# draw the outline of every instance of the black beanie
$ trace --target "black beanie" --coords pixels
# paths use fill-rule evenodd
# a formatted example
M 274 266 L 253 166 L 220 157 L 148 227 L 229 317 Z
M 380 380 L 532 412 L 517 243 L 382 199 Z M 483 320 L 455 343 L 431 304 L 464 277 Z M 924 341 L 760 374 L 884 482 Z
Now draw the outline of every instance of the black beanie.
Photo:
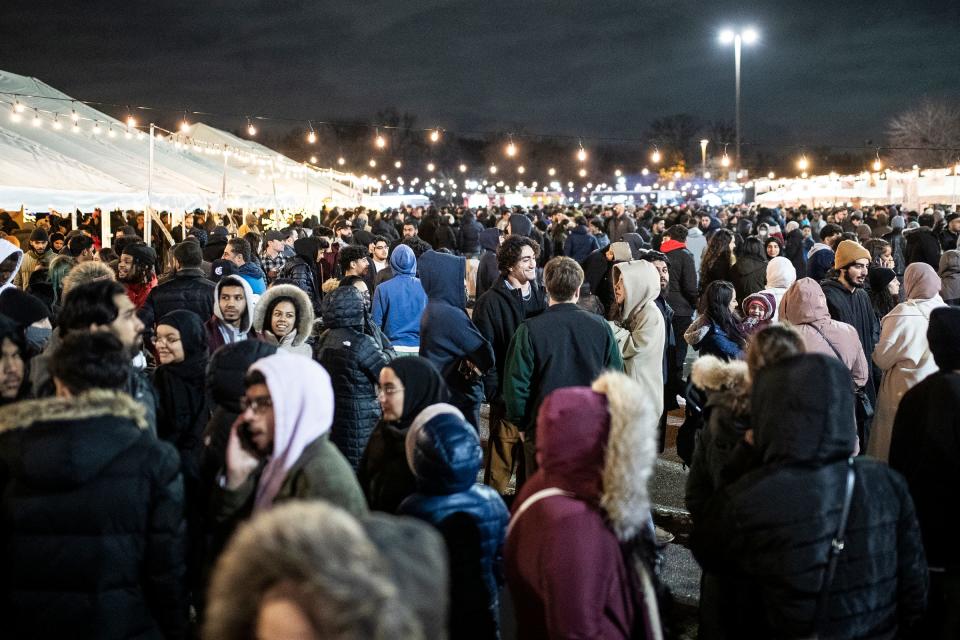
M 41 300 L 15 287 L 5 289 L 0 297 L 0 313 L 6 316 L 20 326 L 25 327 L 50 316 L 49 309 Z
M 42 228 L 39 227 L 34 229 L 30 236 L 29 240 L 32 242 L 35 241 L 49 242 L 49 238 L 47 232 Z
M 929 322 L 927 337 L 930 350 L 938 367 L 942 370 L 955 370 L 960 369 L 960 309 L 953 307 L 941 307 L 932 311 Z
M 879 291 L 885 288 L 890 282 L 896 278 L 896 274 L 892 269 L 881 267 L 873 267 L 869 270 L 868 277 L 869 283 L 871 290 Z
M 146 265 L 155 265 L 157 257 L 155 250 L 144 243 L 134 243 L 123 248 L 122 254 L 130 255 L 134 258 L 135 262 Z

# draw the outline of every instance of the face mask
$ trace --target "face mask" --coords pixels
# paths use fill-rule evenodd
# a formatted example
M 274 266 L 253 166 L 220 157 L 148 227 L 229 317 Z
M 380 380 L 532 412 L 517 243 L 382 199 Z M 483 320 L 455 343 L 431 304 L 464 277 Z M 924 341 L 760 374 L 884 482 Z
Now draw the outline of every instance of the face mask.
M 43 328 L 32 326 L 26 328 L 26 337 L 29 347 L 36 352 L 40 352 L 44 349 L 52 334 L 52 329 L 48 328 Z

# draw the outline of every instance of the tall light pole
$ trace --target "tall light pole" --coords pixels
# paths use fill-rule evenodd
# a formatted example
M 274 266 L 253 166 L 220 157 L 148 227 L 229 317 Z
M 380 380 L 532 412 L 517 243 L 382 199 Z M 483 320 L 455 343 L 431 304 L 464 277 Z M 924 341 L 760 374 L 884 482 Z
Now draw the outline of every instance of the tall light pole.
M 735 70 L 735 124 L 736 128 L 735 153 L 735 168 L 738 174 L 741 166 L 741 56 L 742 44 L 752 44 L 758 40 L 758 32 L 754 29 L 748 28 L 741 31 L 736 31 L 728 29 L 722 30 L 719 37 L 722 44 L 734 44 Z

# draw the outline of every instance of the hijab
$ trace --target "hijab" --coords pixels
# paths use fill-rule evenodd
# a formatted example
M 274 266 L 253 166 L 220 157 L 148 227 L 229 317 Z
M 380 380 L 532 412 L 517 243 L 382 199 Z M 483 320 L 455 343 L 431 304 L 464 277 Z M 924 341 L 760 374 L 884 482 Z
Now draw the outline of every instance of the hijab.
M 432 362 L 419 356 L 405 356 L 393 360 L 386 366 L 392 369 L 404 388 L 404 399 L 401 418 L 397 421 L 395 426 L 400 429 L 404 429 L 408 427 L 422 410 L 431 405 L 447 401 L 447 387 L 439 372 Z
M 909 265 L 906 270 L 904 276 L 905 291 L 907 299 L 912 300 L 924 300 L 933 298 L 939 294 L 941 287 L 941 281 L 937 273 L 929 264 L 918 262 Z
M 181 453 L 197 449 L 209 415 L 205 386 L 205 377 L 209 357 L 207 340 L 203 322 L 194 312 L 180 309 L 167 313 L 158 321 L 157 325 L 167 325 L 179 331 L 185 359 L 181 362 L 160 365 L 155 371 L 154 384 L 158 394 L 158 410 L 157 421 L 159 438 L 172 442 Z M 185 460 L 185 473 L 190 474 L 194 460 Z

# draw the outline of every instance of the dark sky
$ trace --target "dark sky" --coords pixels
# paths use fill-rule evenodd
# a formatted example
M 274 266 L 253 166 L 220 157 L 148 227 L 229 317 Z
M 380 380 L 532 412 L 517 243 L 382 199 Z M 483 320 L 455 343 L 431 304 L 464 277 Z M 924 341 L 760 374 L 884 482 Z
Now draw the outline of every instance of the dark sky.
M 721 26 L 756 25 L 762 41 L 745 50 L 743 63 L 744 139 L 769 144 L 854 144 L 881 139 L 887 120 L 923 95 L 960 99 L 960 0 L 883 1 L 795 0 L 781 2 L 692 0 L 473 1 L 377 0 L 309 1 L 305 0 L 86 1 L 61 2 L 6 0 L 0 2 L 0 69 L 37 77 L 78 98 L 238 113 L 254 113 L 313 119 L 371 119 L 378 109 L 391 106 L 417 114 L 421 124 L 457 130 L 519 129 L 585 136 L 640 137 L 651 118 L 684 111 L 706 119 L 733 119 L 733 51 L 716 40 Z M 220 121 L 220 126 L 240 126 L 238 122 Z

